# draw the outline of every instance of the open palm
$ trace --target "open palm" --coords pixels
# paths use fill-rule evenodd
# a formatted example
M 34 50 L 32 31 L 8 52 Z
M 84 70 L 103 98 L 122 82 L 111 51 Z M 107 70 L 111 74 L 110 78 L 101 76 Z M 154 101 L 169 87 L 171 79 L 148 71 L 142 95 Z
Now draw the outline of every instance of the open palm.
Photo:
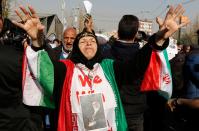
M 183 7 L 181 6 L 183 5 L 179 5 L 175 8 L 172 6 L 170 6 L 169 11 L 168 11 L 164 20 L 164 22 L 162 19 L 158 18 L 156 20 L 159 25 L 159 34 L 161 34 L 160 36 L 164 38 L 162 39 L 166 39 L 171 36 L 180 28 L 186 25 L 190 22 L 189 19 L 187 19 L 181 23 L 178 22 L 180 18 L 184 12 L 185 11 Z
M 30 36 L 33 41 L 36 40 L 38 40 L 39 36 L 43 32 L 44 28 L 44 27 L 41 23 L 39 18 L 36 14 L 36 13 L 32 7 L 30 6 L 28 6 L 29 10 L 28 12 L 23 6 L 20 6 L 20 10 L 23 12 L 23 16 L 18 10 L 15 10 L 15 11 L 18 16 L 22 21 L 22 23 L 18 22 L 14 22 L 16 21 L 12 22 L 17 26 L 25 30 L 29 36 Z

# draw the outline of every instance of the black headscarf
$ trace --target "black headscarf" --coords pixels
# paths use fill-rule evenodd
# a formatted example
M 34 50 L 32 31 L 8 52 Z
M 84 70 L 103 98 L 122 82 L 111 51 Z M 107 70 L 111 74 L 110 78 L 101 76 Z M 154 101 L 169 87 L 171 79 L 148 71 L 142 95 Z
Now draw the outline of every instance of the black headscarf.
M 100 63 L 102 59 L 101 53 L 98 42 L 96 36 L 92 33 L 84 31 L 80 33 L 79 33 L 75 39 L 73 44 L 73 48 L 72 53 L 70 58 L 75 64 L 80 63 L 84 64 L 87 68 L 92 69 L 93 69 L 93 65 L 96 63 Z M 95 38 L 95 39 L 97 43 L 97 51 L 95 55 L 92 59 L 88 60 L 82 53 L 79 48 L 78 43 L 79 45 L 79 40 L 83 37 L 87 37 L 85 36 L 90 36 L 94 38 Z

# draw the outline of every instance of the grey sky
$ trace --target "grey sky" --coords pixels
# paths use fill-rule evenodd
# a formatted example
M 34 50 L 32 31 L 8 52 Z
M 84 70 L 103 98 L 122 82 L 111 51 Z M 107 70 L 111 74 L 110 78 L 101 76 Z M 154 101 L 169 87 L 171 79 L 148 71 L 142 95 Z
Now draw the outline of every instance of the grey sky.
M 93 16 L 95 21 L 95 25 L 98 29 L 102 29 L 106 31 L 110 31 L 117 28 L 118 23 L 121 17 L 125 14 L 133 14 L 139 17 L 139 19 L 148 19 L 154 21 L 156 16 L 160 16 L 159 15 L 163 17 L 165 14 L 166 8 L 168 4 L 176 5 L 179 3 L 183 3 L 183 5 L 186 10 L 185 15 L 189 16 L 190 17 L 192 21 L 199 15 L 199 10 L 198 6 L 199 4 L 199 0 L 90 0 L 90 1 L 93 5 L 93 7 L 91 13 Z M 38 13 L 51 14 L 57 14 L 61 19 L 61 1 L 63 0 L 17 0 L 16 5 L 22 4 L 23 5 L 27 5 L 28 3 L 34 7 Z M 68 18 L 70 16 L 72 9 L 73 8 L 82 7 L 83 5 L 83 0 L 65 0 L 66 5 L 65 14 Z M 155 23 L 154 25 L 154 29 L 156 29 Z

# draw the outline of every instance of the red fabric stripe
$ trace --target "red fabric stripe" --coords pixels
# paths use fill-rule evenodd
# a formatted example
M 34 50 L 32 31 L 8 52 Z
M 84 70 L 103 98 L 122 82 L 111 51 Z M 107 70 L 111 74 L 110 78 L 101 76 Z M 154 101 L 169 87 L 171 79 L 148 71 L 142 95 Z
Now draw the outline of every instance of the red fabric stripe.
M 62 62 L 66 65 L 67 69 L 66 75 L 62 91 L 61 101 L 60 106 L 58 122 L 58 131 L 70 131 L 74 130 L 72 128 L 72 113 L 71 108 L 70 95 L 70 91 L 72 78 L 74 67 L 74 63 L 73 65 L 72 61 L 68 60 L 62 60 Z
M 160 73 L 161 69 L 161 61 L 157 53 L 158 52 L 152 51 L 151 58 L 149 64 L 145 73 L 144 78 L 141 85 L 141 91 L 159 90 L 160 86 L 160 79 L 161 71 Z
M 24 88 L 26 75 L 27 61 L 26 52 L 27 46 L 24 46 L 23 58 L 22 67 L 22 91 L 24 91 Z

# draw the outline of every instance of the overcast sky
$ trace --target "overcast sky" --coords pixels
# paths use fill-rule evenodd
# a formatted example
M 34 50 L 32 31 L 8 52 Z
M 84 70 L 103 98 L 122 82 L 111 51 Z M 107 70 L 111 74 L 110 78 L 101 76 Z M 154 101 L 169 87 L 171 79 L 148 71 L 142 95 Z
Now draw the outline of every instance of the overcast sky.
M 139 17 L 139 19 L 148 19 L 154 21 L 156 16 L 160 16 L 163 17 L 167 8 L 167 5 L 172 4 L 172 5 L 176 5 L 181 2 L 186 10 L 185 15 L 189 16 L 190 17 L 192 21 L 197 18 L 195 17 L 199 15 L 199 0 L 90 0 L 90 1 L 93 5 L 93 7 L 91 13 L 92 14 L 95 21 L 95 25 L 98 29 L 102 29 L 106 31 L 110 31 L 117 28 L 118 23 L 121 17 L 125 14 L 131 14 L 135 15 Z M 17 6 L 21 4 L 24 5 L 31 4 L 36 10 L 38 13 L 49 14 L 57 14 L 61 20 L 61 15 L 62 13 L 61 4 L 63 0 L 17 0 L 17 2 L 13 4 Z M 64 11 L 66 16 L 69 17 L 74 9 L 81 7 L 83 7 L 83 0 L 65 0 L 65 7 Z M 154 29 L 156 29 L 155 23 L 154 25 Z M 11 0 L 14 1 L 16 0 Z

